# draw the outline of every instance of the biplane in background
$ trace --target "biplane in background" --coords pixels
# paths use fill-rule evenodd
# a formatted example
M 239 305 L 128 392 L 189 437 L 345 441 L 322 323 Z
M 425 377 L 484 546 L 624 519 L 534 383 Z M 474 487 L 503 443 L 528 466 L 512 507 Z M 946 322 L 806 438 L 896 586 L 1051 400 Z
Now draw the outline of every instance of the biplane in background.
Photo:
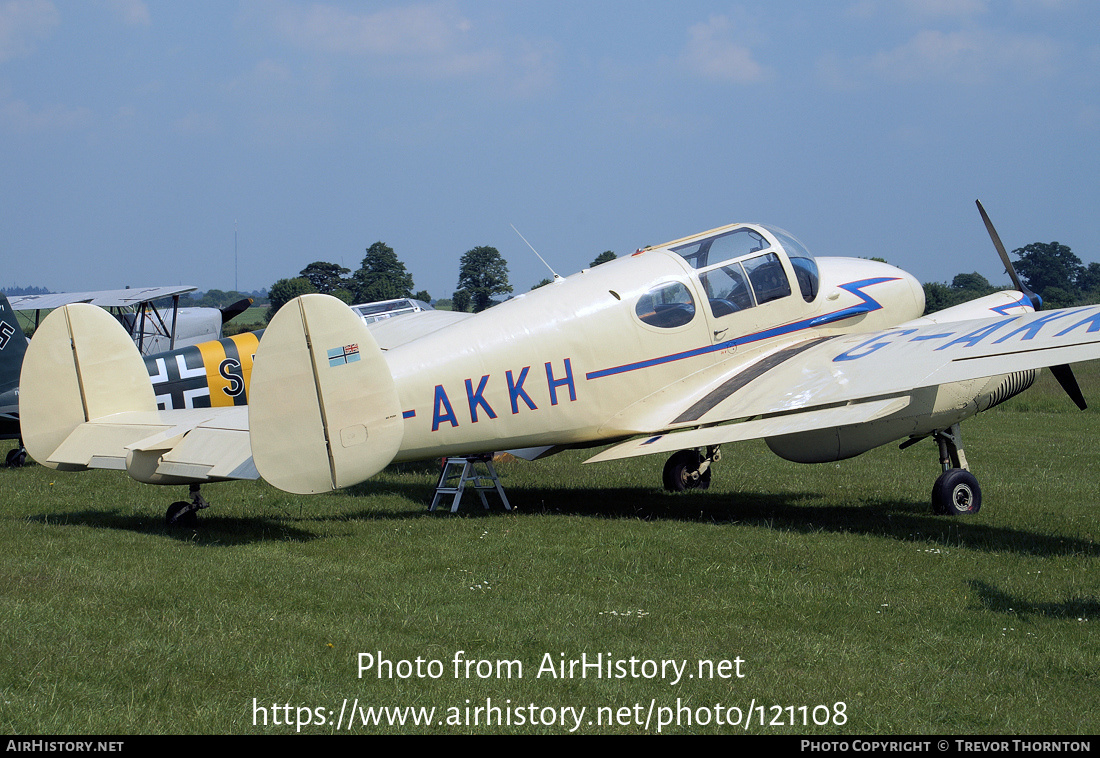
M 193 286 L 153 287 L 85 292 L 55 293 L 36 295 L 13 295 L 8 298 L 13 310 L 23 312 L 34 312 L 34 327 L 38 326 L 44 313 L 72 303 L 86 303 L 104 308 L 124 326 L 143 355 L 149 355 L 221 338 L 224 324 L 250 307 L 252 298 L 244 298 L 224 308 L 192 307 L 179 307 L 180 297 L 195 290 Z M 171 305 L 157 305 L 170 299 Z
M 259 334 L 245 333 L 220 339 L 210 337 L 220 335 L 223 323 L 244 310 L 251 301 L 246 299 L 225 309 L 205 308 L 182 308 L 175 333 L 185 346 L 148 355 L 144 359 L 158 408 L 167 409 L 239 405 L 247 402 L 246 389 Z M 0 439 L 17 439 L 21 437 L 19 413 L 20 374 L 27 343 L 10 300 L 17 301 L 27 310 L 65 306 L 63 300 L 76 297 L 75 302 L 88 302 L 104 308 L 120 323 L 133 340 L 143 335 L 146 344 L 163 344 L 155 333 L 166 323 L 155 324 L 152 314 L 147 325 L 141 325 L 133 311 L 117 310 L 122 306 L 105 305 L 122 302 L 127 296 L 116 297 L 113 293 L 68 293 L 64 295 L 14 296 L 10 299 L 0 292 Z M 10 466 L 22 465 L 27 453 L 21 445 L 8 452 L 6 463 Z M 151 292 L 172 291 L 170 287 L 156 290 L 119 290 L 118 293 L 138 292 L 136 303 Z M 203 335 L 207 335 L 202 341 L 190 344 Z M 130 329 L 136 322 L 140 328 Z
M 387 320 L 375 334 L 344 303 L 323 295 L 303 295 L 278 312 L 263 335 L 252 369 L 248 408 L 159 412 L 139 355 L 113 322 L 77 305 L 45 320 L 23 366 L 26 447 L 39 462 L 60 468 L 121 467 L 142 482 L 191 485 L 257 473 L 276 487 L 295 493 L 320 493 L 362 482 L 390 463 L 506 450 L 532 460 L 566 449 L 611 445 L 588 462 L 668 452 L 662 480 L 670 491 L 708 486 L 722 444 L 762 437 L 780 457 L 805 463 L 843 460 L 892 441 L 934 439 L 942 471 L 933 489 L 933 510 L 945 514 L 974 513 L 981 505 L 981 491 L 963 453 L 959 423 L 1028 388 L 1041 368 L 1050 367 L 1073 399 L 1084 405 L 1068 363 L 1100 358 L 1100 306 L 1037 312 L 1040 302 L 1021 285 L 989 221 L 986 225 L 1017 287 L 924 317 L 923 289 L 915 277 L 872 259 L 815 258 L 787 231 L 759 224 L 735 224 L 659 245 L 570 276 L 453 323 L 430 311 Z

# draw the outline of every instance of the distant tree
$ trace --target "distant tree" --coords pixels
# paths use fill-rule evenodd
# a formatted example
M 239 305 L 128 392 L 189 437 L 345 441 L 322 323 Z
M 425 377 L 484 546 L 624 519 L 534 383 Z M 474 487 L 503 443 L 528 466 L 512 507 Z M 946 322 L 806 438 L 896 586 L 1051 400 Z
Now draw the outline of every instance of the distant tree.
M 317 292 L 325 294 L 333 294 L 337 289 L 348 289 L 348 283 L 345 277 L 351 273 L 350 269 L 334 263 L 320 261 L 316 261 L 303 268 L 299 275 L 309 280 Z
M 550 284 L 554 281 L 549 278 L 544 278 L 530 288 L 534 290 Z M 594 263 L 593 265 L 599 265 Z
M 451 299 L 447 298 L 443 298 L 438 300 L 434 303 L 434 308 L 441 310 L 452 310 L 453 303 Z
M 424 302 L 431 303 L 431 296 L 427 290 L 420 290 L 413 295 L 414 299 L 420 300 Z
M 986 278 L 977 272 L 966 274 L 961 273 L 955 276 L 951 284 L 951 288 L 957 291 L 968 293 L 974 293 L 967 299 L 972 299 L 976 297 L 981 297 L 997 291 Z
M 1055 297 L 1058 301 L 1068 295 L 1071 302 L 1078 297 L 1078 278 L 1085 269 L 1081 261 L 1068 247 L 1057 242 L 1049 243 L 1033 243 L 1012 252 L 1020 259 L 1013 265 L 1025 284 L 1045 301 L 1049 300 L 1048 290 L 1055 287 L 1062 292 L 1055 293 Z
M 395 253 L 393 249 L 379 240 L 367 249 L 361 267 L 353 274 L 350 289 L 354 296 L 355 302 L 368 302 L 412 296 L 413 279 Z
M 202 297 L 195 299 L 192 294 L 192 302 L 185 304 L 194 307 L 203 307 L 222 308 L 240 301 L 251 296 L 238 291 L 224 291 L 216 289 L 212 289 L 203 293 Z M 181 299 L 181 307 L 185 305 Z
M 508 273 L 507 264 L 496 248 L 484 246 L 480 246 L 467 251 L 460 261 L 459 288 L 469 294 L 473 312 L 481 312 L 493 304 L 493 296 L 512 292 L 513 288 L 508 282 Z
M 463 289 L 459 289 L 454 292 L 451 303 L 451 310 L 455 312 L 468 312 L 470 307 L 471 298 L 469 293 Z
M 607 250 L 599 255 L 591 262 L 590 267 L 594 267 L 612 260 L 616 259 L 616 255 L 612 250 Z
M 268 291 L 270 303 L 266 316 L 268 323 L 278 310 L 289 301 L 303 294 L 315 292 L 313 285 L 304 277 L 289 279 L 282 279 L 274 283 Z
M 1100 263 L 1092 262 L 1079 273 L 1077 281 L 1078 287 L 1081 293 L 1081 298 L 1085 304 L 1091 304 L 1100 303 Z
M 985 277 L 975 271 L 974 273 L 962 273 L 955 276 L 950 285 L 935 282 L 923 284 L 926 304 L 925 314 L 933 313 L 975 299 L 991 294 L 998 290 Z
M 946 284 L 937 282 L 929 282 L 922 285 L 924 290 L 926 307 L 924 313 L 927 314 L 934 313 L 949 307 L 954 304 L 954 294 Z

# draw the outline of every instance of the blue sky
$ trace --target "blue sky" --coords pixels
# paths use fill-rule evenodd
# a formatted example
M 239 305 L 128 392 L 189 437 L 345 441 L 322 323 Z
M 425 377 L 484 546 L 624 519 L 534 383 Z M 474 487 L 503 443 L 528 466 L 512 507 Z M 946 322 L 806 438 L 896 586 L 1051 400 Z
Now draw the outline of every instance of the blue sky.
M 205 288 L 258 290 L 318 259 L 357 268 L 368 245 L 381 239 L 395 249 L 421 289 L 443 298 L 455 289 L 460 256 L 473 246 L 493 245 L 506 257 L 517 293 L 548 274 L 508 225 L 514 224 L 560 274 L 574 273 L 606 248 L 620 253 L 736 221 L 760 221 L 786 228 L 818 255 L 880 256 L 930 282 L 977 270 L 996 283 L 1006 283 L 972 201 L 981 197 L 1008 248 L 1058 240 L 1087 262 L 1100 260 L 1100 4 L 1089 0 L 847 0 L 811 2 L 444 0 L 437 2 L 43 0 L 0 1 L 0 285 L 39 285 L 58 291 L 183 283 Z

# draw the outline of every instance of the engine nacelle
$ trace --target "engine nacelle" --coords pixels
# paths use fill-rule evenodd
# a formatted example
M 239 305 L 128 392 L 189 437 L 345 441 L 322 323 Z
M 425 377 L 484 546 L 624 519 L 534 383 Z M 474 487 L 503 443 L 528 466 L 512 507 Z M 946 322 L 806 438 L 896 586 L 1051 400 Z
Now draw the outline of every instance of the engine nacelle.
M 887 443 L 908 437 L 920 437 L 948 428 L 954 424 L 997 405 L 1027 389 L 1033 384 L 1039 371 L 1026 371 L 982 379 L 947 384 L 911 391 L 909 406 L 888 417 L 871 422 L 767 438 L 766 443 L 775 454 L 787 460 L 803 463 L 831 462 L 850 458 Z

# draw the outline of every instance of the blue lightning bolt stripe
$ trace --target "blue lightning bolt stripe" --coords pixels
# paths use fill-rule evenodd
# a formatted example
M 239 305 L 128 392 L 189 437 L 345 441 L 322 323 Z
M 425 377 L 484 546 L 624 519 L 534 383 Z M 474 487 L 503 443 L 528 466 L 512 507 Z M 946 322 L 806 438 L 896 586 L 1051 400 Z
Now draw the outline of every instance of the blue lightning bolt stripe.
M 833 323 L 858 315 L 878 310 L 884 306 L 863 291 L 864 288 L 891 281 L 896 281 L 898 277 L 879 277 L 847 283 L 839 287 L 861 298 L 862 303 L 830 313 L 799 321 L 703 347 L 637 362 L 586 373 L 586 379 L 592 380 L 691 358 L 785 335 L 826 324 Z
M 989 310 L 1003 316 L 1007 316 L 1008 315 L 1007 311 L 1022 306 L 1031 309 L 1032 307 L 1031 301 L 1025 296 L 1022 294 L 1019 300 L 1008 304 L 991 308 Z

